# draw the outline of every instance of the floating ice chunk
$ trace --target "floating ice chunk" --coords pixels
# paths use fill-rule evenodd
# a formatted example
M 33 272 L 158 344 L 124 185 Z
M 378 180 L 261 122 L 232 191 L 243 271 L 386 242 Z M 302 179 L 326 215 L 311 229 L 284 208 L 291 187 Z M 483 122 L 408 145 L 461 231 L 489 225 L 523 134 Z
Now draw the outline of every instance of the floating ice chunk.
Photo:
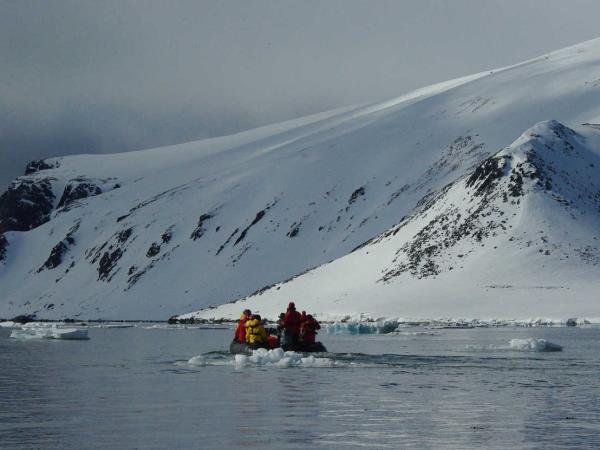
M 511 339 L 510 344 L 509 342 L 510 349 L 518 351 L 528 351 L 545 352 L 549 352 L 562 351 L 563 347 L 557 344 L 548 341 L 544 339 L 529 338 L 527 339 Z
M 71 340 L 85 340 L 89 339 L 88 333 L 88 329 L 64 328 L 59 328 L 55 326 L 50 327 L 23 327 L 20 329 L 16 329 L 12 331 L 10 337 L 16 339 L 24 340 L 35 339 L 48 339 Z
M 396 330 L 398 326 L 398 321 L 379 321 L 377 322 L 336 322 L 332 324 L 327 324 L 325 328 L 327 333 L 332 334 L 384 334 L 392 332 Z
M 290 352 L 285 352 L 283 356 L 280 360 L 275 363 L 276 366 L 280 368 L 286 368 L 290 367 L 299 366 L 302 362 L 301 355 L 292 351 L 288 351 Z
M 534 352 L 553 352 L 562 351 L 563 347 L 558 344 L 550 342 L 544 339 L 530 338 L 524 339 L 511 339 L 508 345 L 496 345 L 492 344 L 488 345 L 467 345 L 466 348 L 470 351 L 511 351 Z
M 0 322 L 0 328 L 13 328 L 19 326 L 19 325 L 12 321 L 3 321 L 5 322 Z
M 235 366 L 238 367 L 243 367 L 247 365 L 249 357 L 245 355 L 240 354 L 236 354 L 238 355 L 235 355 Z
M 284 355 L 284 351 L 280 348 L 276 348 L 268 352 L 268 357 L 270 362 L 276 362 L 282 359 Z
M 301 362 L 303 367 L 315 367 L 322 368 L 335 367 L 335 362 L 328 358 L 316 358 L 311 355 L 305 358 L 302 358 Z
M 282 368 L 299 367 L 331 367 L 335 364 L 331 360 L 324 358 L 315 358 L 313 355 L 303 358 L 301 353 L 290 351 L 285 352 L 280 348 L 270 350 L 264 349 L 253 350 L 252 356 L 240 355 L 235 355 L 235 367 L 256 366 L 261 366 Z
M 203 355 L 198 355 L 193 357 L 188 360 L 188 364 L 198 366 L 205 366 L 207 362 L 206 359 L 207 358 Z

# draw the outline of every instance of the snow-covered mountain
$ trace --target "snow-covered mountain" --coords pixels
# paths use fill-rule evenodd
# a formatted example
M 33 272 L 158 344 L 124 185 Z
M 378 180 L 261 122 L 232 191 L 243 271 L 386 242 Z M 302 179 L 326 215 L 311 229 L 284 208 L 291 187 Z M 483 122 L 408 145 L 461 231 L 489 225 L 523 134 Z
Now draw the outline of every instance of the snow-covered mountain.
M 336 315 L 351 313 L 436 317 L 454 311 L 472 315 L 527 316 L 546 306 L 600 316 L 590 296 L 598 285 L 598 155 L 600 151 L 595 123 L 600 123 L 600 40 L 594 40 L 526 62 L 428 87 L 388 102 L 338 110 L 217 139 L 131 153 L 64 157 L 30 163 L 24 176 L 16 179 L 0 200 L 0 316 L 37 312 L 40 317 L 130 318 L 158 318 L 223 304 L 319 266 L 314 270 L 248 299 L 248 305 L 272 315 L 291 297 L 303 302 L 312 311 Z M 202 317 L 238 315 L 240 304 L 199 312 Z
M 599 317 L 600 273 L 600 126 L 584 125 L 579 133 L 555 121 L 547 121 L 534 126 L 508 147 L 486 159 L 473 170 L 431 197 L 401 222 L 349 255 L 238 302 L 191 315 L 203 318 L 235 318 L 241 308 L 249 308 L 275 318 L 287 299 L 295 299 L 303 308 L 317 312 L 322 318 L 367 317 L 439 318 L 444 317 L 495 318 L 524 317 L 532 315 L 566 319 L 571 316 Z

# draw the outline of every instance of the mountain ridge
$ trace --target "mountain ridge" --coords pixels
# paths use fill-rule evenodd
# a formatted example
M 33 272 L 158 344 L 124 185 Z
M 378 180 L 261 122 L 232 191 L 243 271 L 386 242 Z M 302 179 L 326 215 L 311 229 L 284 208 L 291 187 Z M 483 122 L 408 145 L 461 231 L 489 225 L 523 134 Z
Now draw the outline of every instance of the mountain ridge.
M 164 148 L 109 155 L 81 155 L 33 162 L 0 198 L 0 317 L 32 312 L 47 318 L 73 317 L 130 319 L 163 319 L 172 315 L 229 302 L 345 255 L 394 226 L 502 148 L 508 146 L 528 127 L 551 116 L 568 126 L 600 122 L 600 77 L 600 40 L 594 40 L 498 71 L 491 71 L 435 85 L 386 102 L 346 108 L 224 137 Z
M 217 319 L 234 319 L 240 308 L 250 308 L 275 319 L 279 307 L 291 298 L 324 319 L 402 317 L 414 319 L 452 317 L 452 311 L 462 317 L 479 318 L 488 313 L 472 298 L 471 310 L 457 308 L 451 303 L 442 308 L 429 307 L 430 316 L 402 316 L 402 310 L 410 301 L 385 301 L 387 313 L 381 309 L 370 311 L 368 303 L 359 301 L 352 291 L 369 292 L 370 297 L 384 296 L 382 285 L 395 287 L 395 292 L 402 293 L 402 280 L 433 280 L 422 289 L 435 289 L 434 297 L 440 297 L 445 284 L 434 282 L 441 274 L 467 272 L 457 277 L 458 281 L 472 277 L 477 271 L 463 269 L 471 259 L 494 261 L 496 265 L 540 262 L 540 269 L 544 269 L 544 258 L 551 258 L 551 273 L 558 266 L 563 273 L 569 259 L 587 268 L 590 276 L 573 280 L 587 285 L 577 294 L 582 296 L 564 307 L 563 321 L 574 315 L 599 316 L 594 294 L 600 286 L 597 276 L 600 272 L 600 155 L 600 132 L 592 129 L 587 138 L 558 122 L 551 120 L 536 125 L 528 130 L 511 145 L 486 159 L 474 169 L 446 187 L 394 227 L 364 244 L 353 253 L 286 281 L 269 287 L 235 303 L 204 311 L 183 315 L 182 318 Z M 337 282 L 329 295 L 318 295 L 317 290 L 326 291 L 327 280 L 339 280 L 352 271 L 352 283 Z M 553 276 L 548 276 L 536 288 L 545 291 L 541 297 L 549 297 L 546 291 L 563 287 L 549 283 Z M 508 288 L 506 280 L 514 279 L 506 274 L 490 286 Z M 496 311 L 494 318 L 515 318 L 516 307 L 502 314 Z M 500 247 L 511 255 L 511 259 L 491 256 Z M 530 270 L 525 279 L 536 280 L 535 270 Z M 562 306 L 551 298 L 555 312 Z M 477 295 L 485 296 L 485 289 L 475 289 Z M 589 151 L 590 139 L 596 152 Z M 537 314 L 543 316 L 547 305 Z M 464 296 L 473 296 L 466 288 Z M 564 228 L 565 217 L 570 227 Z M 525 289 L 527 295 L 531 295 L 531 289 Z

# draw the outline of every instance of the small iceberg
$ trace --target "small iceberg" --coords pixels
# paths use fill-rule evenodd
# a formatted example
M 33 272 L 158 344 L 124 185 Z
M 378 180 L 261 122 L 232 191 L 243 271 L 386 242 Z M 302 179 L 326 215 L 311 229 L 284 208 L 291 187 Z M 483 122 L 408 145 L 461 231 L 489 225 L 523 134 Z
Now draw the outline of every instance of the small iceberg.
M 21 340 L 44 339 L 71 340 L 88 340 L 89 338 L 87 329 L 68 328 L 59 328 L 55 326 L 50 327 L 23 327 L 19 329 L 14 329 L 11 333 L 10 338 Z
M 511 350 L 522 351 L 549 352 L 556 352 L 564 350 L 561 345 L 553 343 L 544 339 L 529 338 L 527 339 L 511 339 L 509 346 Z
M 301 353 L 290 351 L 285 352 L 280 348 L 276 348 L 271 350 L 263 349 L 259 349 L 253 350 L 252 355 L 236 354 L 233 360 L 229 360 L 229 364 L 231 364 L 237 369 L 241 369 L 245 367 L 263 367 L 286 368 L 301 367 L 308 368 L 328 368 L 335 367 L 339 364 L 328 358 L 317 358 L 312 355 L 304 357 Z M 210 359 L 207 355 L 198 355 L 188 359 L 187 364 L 193 366 L 206 366 L 223 365 L 223 361 Z
M 391 321 L 383 320 L 385 321 L 365 322 L 337 322 L 325 325 L 325 331 L 329 334 L 387 334 L 394 331 L 398 328 L 398 320 Z
M 270 366 L 280 368 L 302 367 L 321 368 L 335 367 L 335 363 L 330 358 L 316 358 L 311 355 L 303 358 L 302 354 L 292 351 L 284 351 L 280 348 L 270 350 L 264 349 L 254 350 L 251 356 L 241 355 L 239 354 L 235 355 L 235 367 L 240 368 L 248 366 Z

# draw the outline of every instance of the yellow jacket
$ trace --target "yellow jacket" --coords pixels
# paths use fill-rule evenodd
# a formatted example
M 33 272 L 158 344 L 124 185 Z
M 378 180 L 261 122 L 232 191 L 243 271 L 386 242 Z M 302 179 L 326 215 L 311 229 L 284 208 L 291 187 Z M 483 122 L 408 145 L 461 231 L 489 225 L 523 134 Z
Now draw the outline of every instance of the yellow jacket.
M 262 343 L 266 343 L 268 338 L 266 331 L 262 325 L 261 321 L 254 319 L 246 321 L 245 325 L 246 331 L 246 343 L 250 345 Z

